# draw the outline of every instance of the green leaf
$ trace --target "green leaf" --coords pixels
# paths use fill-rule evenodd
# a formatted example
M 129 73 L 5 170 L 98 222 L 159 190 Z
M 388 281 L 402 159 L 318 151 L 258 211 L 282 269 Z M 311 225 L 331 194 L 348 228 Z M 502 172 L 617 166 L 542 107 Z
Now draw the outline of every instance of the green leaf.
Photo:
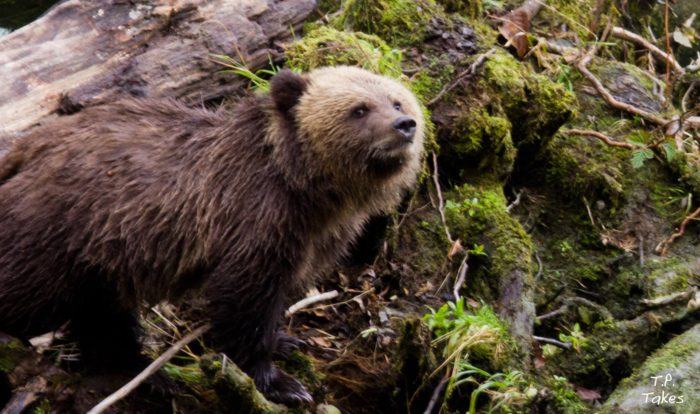
M 669 142 L 667 142 L 662 144 L 662 146 L 665 152 L 668 163 L 669 162 L 673 161 L 676 155 L 676 148 L 674 144 Z
M 633 152 L 631 160 L 633 168 L 637 169 L 641 168 L 648 159 L 651 159 L 655 156 L 652 150 L 648 148 L 644 148 L 642 149 L 636 150 Z

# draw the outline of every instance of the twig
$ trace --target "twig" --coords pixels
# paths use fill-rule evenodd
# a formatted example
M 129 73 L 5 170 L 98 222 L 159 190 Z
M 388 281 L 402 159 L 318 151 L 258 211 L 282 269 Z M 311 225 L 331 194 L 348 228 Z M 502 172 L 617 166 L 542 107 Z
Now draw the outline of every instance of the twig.
M 478 69 L 485 61 L 489 57 L 496 51 L 496 48 L 492 48 L 484 53 L 478 56 L 474 62 L 466 69 L 458 74 L 450 83 L 443 86 L 443 87 L 434 98 L 427 102 L 426 106 L 430 107 L 440 100 L 445 94 L 453 89 L 466 77 L 474 74 Z
M 577 69 L 590 81 L 601 96 L 613 107 L 639 116 L 659 126 L 666 126 L 669 122 L 669 121 L 657 115 L 628 104 L 618 100 L 611 94 L 594 74 L 588 70 L 587 66 L 594 55 L 588 52 L 576 65 Z
M 454 243 L 449 230 L 447 224 L 444 212 L 444 202 L 439 182 L 437 156 L 433 150 L 432 154 L 433 172 L 433 180 L 435 185 L 438 198 L 438 209 L 441 219 L 448 241 L 452 244 Z
M 621 148 L 634 149 L 642 146 L 632 144 L 632 143 L 616 141 L 604 134 L 597 131 L 591 130 L 568 129 L 563 131 L 564 132 L 571 135 L 585 136 L 589 136 L 597 138 L 605 143 L 610 146 L 623 147 Z
M 700 215 L 700 207 L 684 218 L 679 228 L 669 237 L 661 242 L 657 246 L 655 250 L 663 256 L 668 252 L 668 249 L 675 239 L 683 235 L 686 227 L 690 221 L 697 219 Z
M 506 209 L 508 213 L 510 213 L 512 209 L 516 206 L 520 204 L 521 199 L 523 192 L 523 190 L 520 190 L 516 195 L 516 197 L 514 201 L 508 205 Z
M 164 353 L 150 364 L 139 374 L 126 384 L 103 400 L 86 413 L 89 414 L 99 414 L 103 412 L 108 408 L 129 394 L 148 378 L 154 374 L 166 363 L 180 351 L 184 347 L 207 331 L 211 325 L 205 324 L 194 330 L 185 336 L 173 345 Z
M 690 85 L 684 94 L 681 100 L 681 109 L 684 113 L 688 112 L 687 107 L 687 100 L 694 89 L 698 81 L 693 81 Z
M 357 295 L 347 300 L 339 302 L 324 305 L 320 305 L 310 309 L 311 310 L 324 309 L 330 307 L 335 307 L 348 304 L 352 302 L 358 303 L 359 299 L 371 293 L 375 293 L 375 288 L 371 287 L 370 289 L 363 291 Z
M 545 320 L 566 312 L 574 305 L 585 306 L 595 309 L 601 316 L 605 320 L 613 319 L 612 315 L 608 309 L 601 305 L 581 297 L 571 297 L 565 299 L 561 307 L 553 311 L 536 317 L 537 321 Z
M 285 313 L 285 316 L 289 317 L 300 310 L 322 301 L 330 300 L 336 298 L 340 293 L 336 290 L 326 292 L 311 296 L 303 299 L 290 306 Z
M 668 62 L 676 73 L 683 74 L 685 71 L 681 65 L 671 56 L 667 53 L 663 51 L 656 46 L 639 35 L 619 27 L 613 27 L 611 33 L 615 37 L 635 43 L 649 50 L 654 57 L 661 61 Z
M 538 254 L 536 253 L 535 252 L 535 257 L 538 264 L 538 271 L 536 275 L 535 276 L 535 281 L 539 280 L 543 273 L 543 264 Z
M 559 347 L 563 349 L 570 350 L 572 347 L 571 343 L 567 343 L 556 340 L 556 339 L 537 336 L 533 336 L 533 340 L 534 339 L 540 342 L 550 344 Z
M 468 251 L 464 256 L 462 261 L 458 270 L 458 276 L 455 282 L 453 289 L 453 293 L 456 301 L 460 298 L 459 291 L 466 278 L 467 273 L 469 267 L 467 263 L 469 256 Z
M 438 384 L 431 396 L 431 398 L 423 414 L 431 414 L 434 408 L 441 393 L 449 379 L 449 375 L 445 375 Z

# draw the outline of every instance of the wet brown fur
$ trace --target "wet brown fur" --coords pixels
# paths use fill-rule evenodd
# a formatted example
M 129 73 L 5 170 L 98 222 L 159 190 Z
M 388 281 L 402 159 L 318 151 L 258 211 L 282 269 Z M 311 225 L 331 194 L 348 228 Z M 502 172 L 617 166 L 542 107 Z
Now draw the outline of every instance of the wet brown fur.
M 178 298 L 186 289 L 201 285 L 208 300 L 215 344 L 255 378 L 257 385 L 275 400 L 286 402 L 310 398 L 298 383 L 271 364 L 272 353 L 288 344 L 279 343 L 275 330 L 290 295 L 297 294 L 310 275 L 338 261 L 370 215 L 391 210 L 415 180 L 422 148 L 423 122 L 415 98 L 397 82 L 356 69 L 343 67 L 313 71 L 304 77 L 285 71 L 273 78 L 270 94 L 250 97 L 231 110 L 211 111 L 189 108 L 173 100 L 130 99 L 86 109 L 74 115 L 63 117 L 19 140 L 0 161 L 0 330 L 26 338 L 55 329 L 68 320 L 86 360 L 122 368 L 139 358 L 135 310 L 143 304 Z M 413 144 L 394 151 L 390 123 L 401 112 L 419 122 Z M 363 119 L 352 119 L 350 111 L 358 102 L 369 106 L 369 115 Z M 398 113 L 391 103 L 401 102 Z

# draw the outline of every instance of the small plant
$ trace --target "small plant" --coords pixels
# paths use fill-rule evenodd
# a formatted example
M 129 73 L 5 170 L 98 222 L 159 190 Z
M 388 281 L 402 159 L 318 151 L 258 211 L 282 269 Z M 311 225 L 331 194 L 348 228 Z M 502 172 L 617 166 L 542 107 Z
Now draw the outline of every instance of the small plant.
M 569 329 L 569 334 L 561 333 L 560 332 L 559 337 L 560 341 L 571 344 L 573 349 L 580 353 L 581 348 L 586 346 L 587 339 L 585 337 L 578 323 L 576 323 L 570 331 Z
M 263 76 L 271 77 L 278 73 L 281 69 L 270 60 L 270 65 L 271 69 L 260 69 L 254 72 L 247 67 L 245 65 L 226 55 L 211 54 L 213 61 L 229 69 L 221 70 L 220 73 L 229 73 L 244 77 L 250 81 L 254 89 L 264 92 L 269 91 L 269 81 L 265 78 Z
M 452 200 L 446 200 L 445 205 L 445 210 L 452 211 L 459 213 L 465 213 L 471 217 L 481 208 L 480 200 L 475 197 L 474 198 L 466 199 L 459 203 Z
M 489 394 L 490 401 L 487 413 L 497 412 L 499 409 L 503 412 L 509 412 L 509 407 L 521 405 L 528 400 L 527 396 L 522 390 L 526 388 L 527 382 L 523 379 L 523 374 L 519 371 L 515 370 L 504 373 L 491 374 L 465 361 L 460 364 L 460 370 L 456 376 L 456 380 L 452 384 L 453 388 L 466 383 L 473 383 L 478 387 L 470 394 L 469 414 L 475 414 L 478 397 L 483 393 Z M 483 377 L 482 381 L 477 377 Z
M 463 297 L 455 302 L 448 302 L 437 310 L 430 308 L 430 313 L 424 316 L 424 320 L 437 337 L 433 342 L 434 345 L 444 343 L 444 352 L 445 359 L 436 372 L 452 362 L 453 366 L 452 373 L 454 377 L 459 370 L 460 363 L 471 355 L 475 355 L 496 361 L 500 358 L 508 341 L 507 328 L 504 323 L 493 311 L 489 306 L 483 305 L 475 312 L 465 310 Z

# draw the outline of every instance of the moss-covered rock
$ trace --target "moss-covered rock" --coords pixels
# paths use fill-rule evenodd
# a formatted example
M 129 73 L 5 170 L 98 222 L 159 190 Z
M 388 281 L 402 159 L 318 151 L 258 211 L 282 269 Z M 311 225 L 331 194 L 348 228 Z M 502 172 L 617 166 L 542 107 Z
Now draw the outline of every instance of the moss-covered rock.
M 591 138 L 558 133 L 547 147 L 543 155 L 547 162 L 546 179 L 565 195 L 578 201 L 583 197 L 590 199 L 604 199 L 617 206 L 624 198 L 625 192 L 629 185 L 632 169 L 629 150 L 608 146 Z
M 648 413 L 679 413 L 687 414 L 696 413 L 700 404 L 700 323 L 694 327 L 666 344 L 652 355 L 628 378 L 621 382 L 617 388 L 599 412 L 600 414 L 625 413 L 643 414 Z
M 390 47 L 380 38 L 376 36 L 359 32 L 349 32 L 337 30 L 326 26 L 321 26 L 308 33 L 301 39 L 291 44 L 286 50 L 286 60 L 289 67 L 303 71 L 308 71 L 323 66 L 348 65 L 359 66 L 376 73 L 394 77 L 402 76 L 401 65 L 401 53 L 397 50 Z
M 532 241 L 519 222 L 507 212 L 507 202 L 500 183 L 487 181 L 476 185 L 464 184 L 446 195 L 448 201 L 445 210 L 446 217 L 454 238 L 459 238 L 465 245 L 484 244 L 488 262 L 484 272 L 470 272 L 469 289 L 472 295 L 482 296 L 489 303 L 496 303 L 499 314 L 508 322 L 510 331 L 524 349 L 528 349 L 534 316 L 532 269 L 531 259 L 533 252 Z
M 377 35 L 393 45 L 402 46 L 420 43 L 424 38 L 431 19 L 440 16 L 444 16 L 444 10 L 432 0 L 345 0 L 342 7 L 343 11 L 333 23 L 336 27 L 347 30 L 358 31 Z
M 444 154 L 448 166 L 462 171 L 465 177 L 488 175 L 494 179 L 503 181 L 509 176 L 517 162 L 529 165 L 547 144 L 559 127 L 571 118 L 576 108 L 576 101 L 573 95 L 562 86 L 535 72 L 525 63 L 519 62 L 507 53 L 500 51 L 490 56 L 484 64 L 483 75 L 476 84 L 456 96 L 451 97 L 451 106 L 438 109 L 444 112 L 441 116 L 448 119 L 449 131 L 438 129 L 439 143 L 445 149 Z

